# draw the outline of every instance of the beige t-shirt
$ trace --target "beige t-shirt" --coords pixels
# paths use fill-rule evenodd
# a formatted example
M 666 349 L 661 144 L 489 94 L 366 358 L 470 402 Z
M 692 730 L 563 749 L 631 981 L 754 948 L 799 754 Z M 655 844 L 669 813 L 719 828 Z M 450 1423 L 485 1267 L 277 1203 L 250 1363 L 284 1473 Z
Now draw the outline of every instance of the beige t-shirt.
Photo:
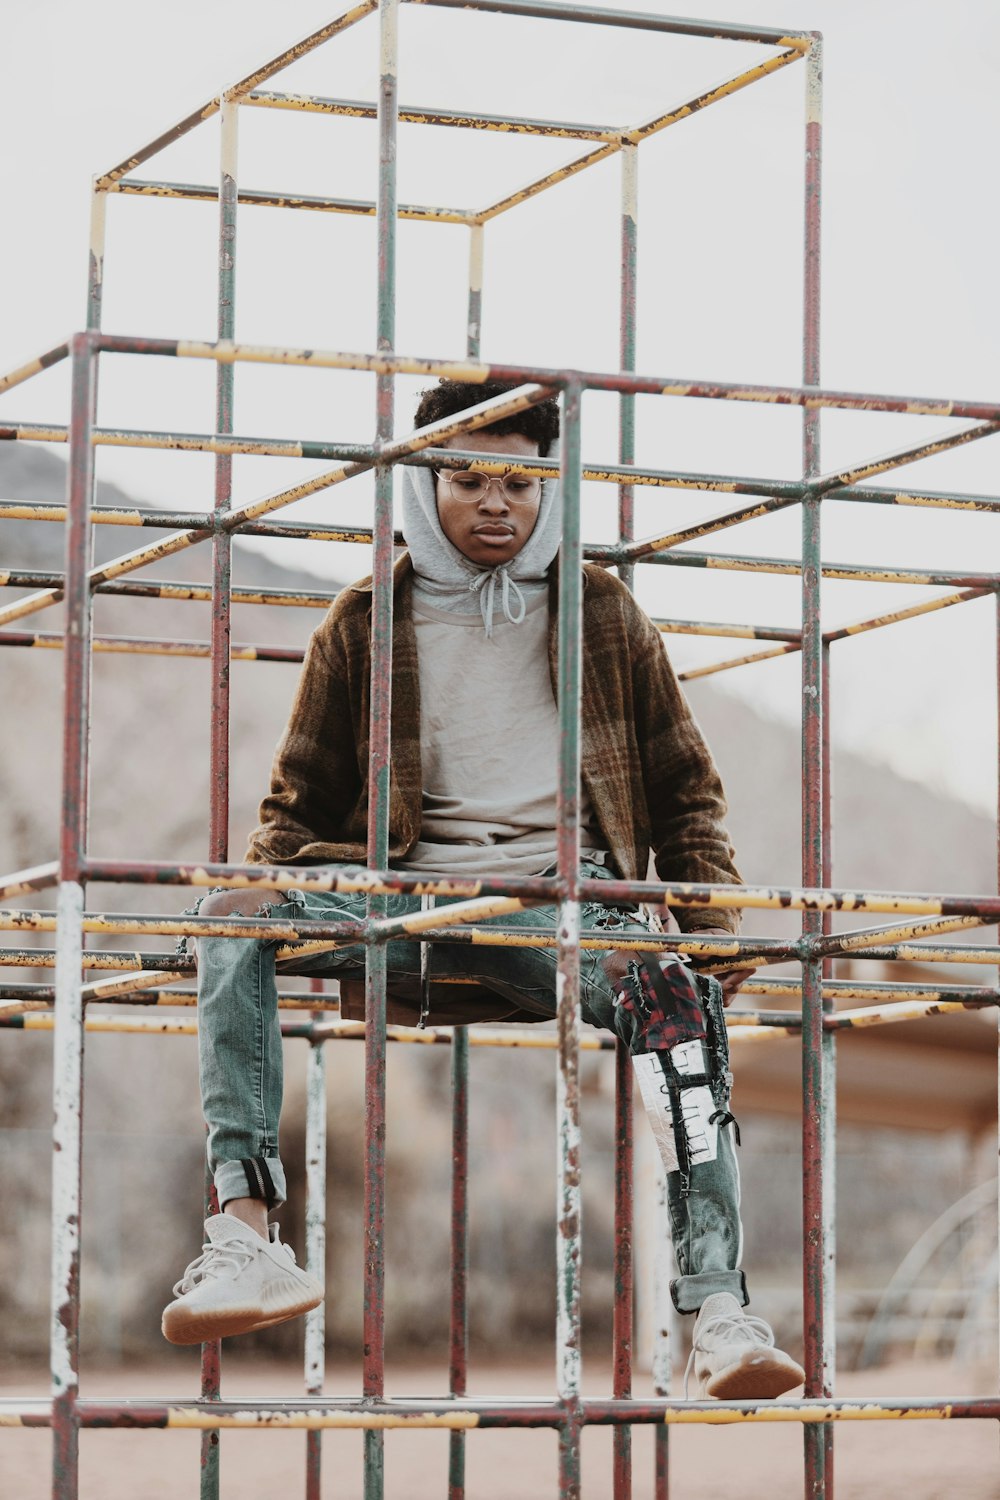
M 493 637 L 486 637 L 480 613 L 467 616 L 443 611 L 415 598 L 412 607 L 418 652 L 423 782 L 422 836 L 406 859 L 394 861 L 395 869 L 443 876 L 499 873 L 516 876 L 540 875 L 556 860 L 556 804 L 559 728 L 548 663 L 548 598 L 544 595 L 529 604 L 524 621 L 517 625 L 494 615 Z M 585 790 L 581 807 L 581 853 L 603 861 L 602 836 Z

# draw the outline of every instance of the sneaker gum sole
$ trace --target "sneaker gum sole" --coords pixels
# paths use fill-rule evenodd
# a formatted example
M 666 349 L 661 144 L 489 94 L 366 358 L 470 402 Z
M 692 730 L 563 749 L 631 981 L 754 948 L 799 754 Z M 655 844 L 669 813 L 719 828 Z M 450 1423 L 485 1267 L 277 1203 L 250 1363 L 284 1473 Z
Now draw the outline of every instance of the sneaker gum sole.
M 231 1308 L 212 1314 L 204 1312 L 169 1318 L 165 1312 L 161 1326 L 163 1335 L 171 1344 L 187 1346 L 258 1331 L 301 1316 L 318 1306 L 323 1299 L 322 1293 L 318 1296 L 307 1296 L 298 1304 L 269 1317 L 262 1318 L 260 1307 L 240 1309 Z
M 708 1397 L 721 1400 L 760 1400 L 776 1398 L 802 1384 L 805 1378 L 803 1369 L 788 1356 L 778 1350 L 750 1351 L 741 1359 L 713 1375 L 706 1383 L 705 1392 Z

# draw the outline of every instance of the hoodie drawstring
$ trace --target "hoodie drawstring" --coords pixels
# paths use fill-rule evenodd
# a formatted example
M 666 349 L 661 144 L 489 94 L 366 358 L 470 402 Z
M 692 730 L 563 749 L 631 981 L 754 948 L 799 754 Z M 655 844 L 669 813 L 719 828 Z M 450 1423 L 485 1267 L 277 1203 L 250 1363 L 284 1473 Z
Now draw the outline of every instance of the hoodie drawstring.
M 492 638 L 496 588 L 498 577 L 501 585 L 501 606 L 504 617 L 513 625 L 522 623 L 526 615 L 526 600 L 516 581 L 510 578 L 505 565 L 500 565 L 493 569 L 476 575 L 469 583 L 470 592 L 478 592 L 486 637 Z M 519 609 L 517 614 L 512 612 L 512 595 Z

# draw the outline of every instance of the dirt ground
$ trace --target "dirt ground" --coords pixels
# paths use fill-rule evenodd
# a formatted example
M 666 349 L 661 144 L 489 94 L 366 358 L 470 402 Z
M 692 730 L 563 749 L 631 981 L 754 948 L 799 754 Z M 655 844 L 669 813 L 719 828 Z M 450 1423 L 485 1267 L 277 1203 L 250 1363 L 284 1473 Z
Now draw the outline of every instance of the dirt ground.
M 837 1429 L 836 1496 L 846 1500 L 1000 1500 L 1000 1451 L 994 1423 L 966 1421 L 865 1422 L 842 1423 Z M 672 1428 L 670 1500 L 795 1500 L 802 1494 L 802 1437 L 798 1424 L 736 1428 Z M 80 1500 L 198 1500 L 198 1435 L 194 1432 L 84 1432 Z M 467 1442 L 467 1493 L 470 1500 L 554 1500 L 557 1490 L 555 1438 L 551 1432 L 470 1432 Z M 222 1439 L 221 1500 L 282 1500 L 303 1492 L 305 1438 L 300 1432 L 225 1433 Z M 442 1433 L 388 1433 L 386 1437 L 386 1500 L 443 1500 L 447 1492 L 447 1439 Z M 841 1395 L 902 1396 L 973 1395 L 974 1381 L 945 1363 L 905 1364 L 840 1380 Z M 0 1500 L 46 1500 L 50 1492 L 50 1442 L 48 1432 L 8 1429 L 0 1435 Z M 196 1388 L 196 1370 L 174 1362 L 157 1367 L 92 1372 L 84 1382 L 85 1394 L 190 1398 Z M 323 1437 L 323 1500 L 362 1500 L 360 1433 L 325 1433 Z M 223 1390 L 235 1398 L 301 1392 L 301 1375 L 293 1365 L 262 1362 L 228 1365 Z M 473 1391 L 480 1396 L 551 1396 L 551 1369 L 534 1365 L 524 1369 L 506 1366 L 476 1372 Z M 584 1433 L 584 1500 L 607 1500 L 611 1492 L 611 1433 L 605 1428 Z M 633 1433 L 634 1500 L 652 1500 L 653 1432 L 640 1426 Z M 395 1374 L 389 1394 L 433 1393 L 442 1390 L 440 1371 L 413 1366 Z M 43 1374 L 0 1383 L 0 1395 L 42 1395 L 46 1388 Z M 331 1369 L 326 1388 L 332 1395 L 357 1389 L 357 1370 L 338 1367 Z M 588 1395 L 607 1391 L 604 1377 L 586 1382 Z M 636 1394 L 649 1390 L 648 1379 L 639 1379 Z

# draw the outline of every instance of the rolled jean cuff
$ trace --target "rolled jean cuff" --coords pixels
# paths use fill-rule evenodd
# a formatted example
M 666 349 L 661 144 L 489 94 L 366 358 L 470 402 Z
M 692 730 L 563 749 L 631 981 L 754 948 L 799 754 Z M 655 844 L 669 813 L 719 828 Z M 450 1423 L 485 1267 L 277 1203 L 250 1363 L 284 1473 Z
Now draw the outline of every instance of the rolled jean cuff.
M 671 1296 L 675 1307 L 680 1314 L 697 1313 L 706 1299 L 713 1294 L 726 1293 L 735 1296 L 742 1306 L 746 1306 L 749 1301 L 744 1271 L 740 1270 L 723 1270 L 719 1269 L 680 1277 L 670 1283 Z
M 227 1202 L 237 1198 L 251 1198 L 263 1200 L 269 1210 L 284 1203 L 286 1196 L 286 1185 L 284 1173 L 280 1158 L 258 1157 L 221 1163 L 214 1171 L 214 1180 L 220 1208 L 224 1209 Z

